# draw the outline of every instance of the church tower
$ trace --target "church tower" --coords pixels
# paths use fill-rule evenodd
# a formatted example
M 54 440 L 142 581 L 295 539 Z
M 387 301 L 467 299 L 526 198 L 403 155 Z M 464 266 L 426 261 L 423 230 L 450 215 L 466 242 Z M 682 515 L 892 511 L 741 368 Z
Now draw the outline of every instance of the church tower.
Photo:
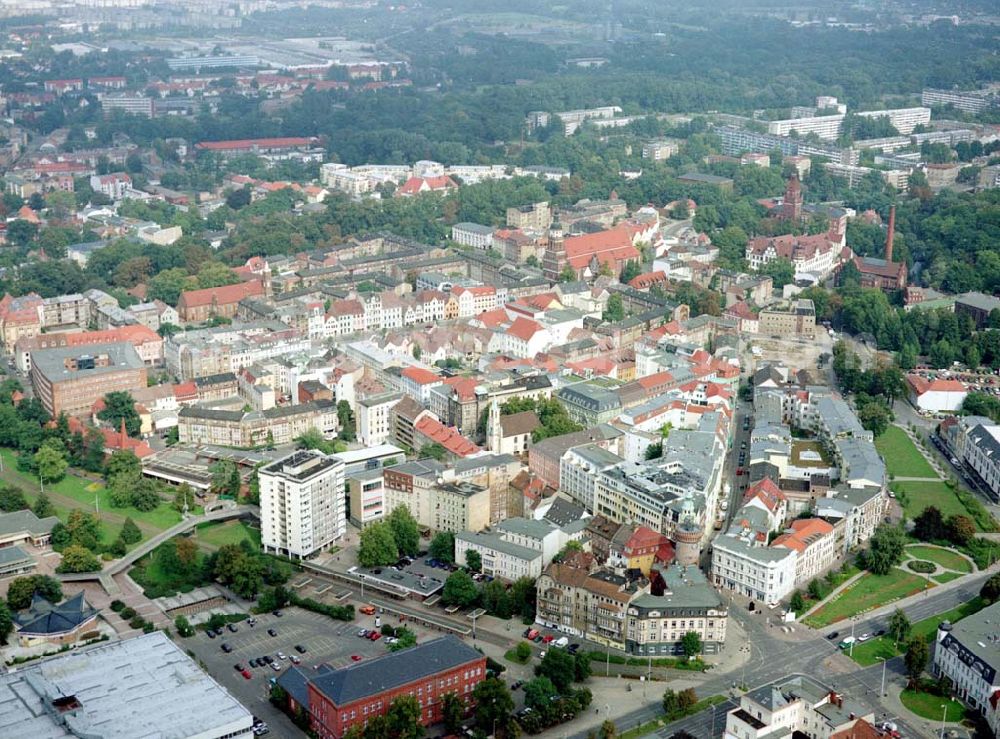
M 803 199 L 800 182 L 797 173 L 793 173 L 787 184 L 786 190 L 782 207 L 781 219 L 795 222 L 799 222 L 802 217 L 802 211 Z
M 567 263 L 563 229 L 557 218 L 552 223 L 549 229 L 548 244 L 543 257 L 543 276 L 549 281 L 554 283 L 559 281 L 559 277 Z

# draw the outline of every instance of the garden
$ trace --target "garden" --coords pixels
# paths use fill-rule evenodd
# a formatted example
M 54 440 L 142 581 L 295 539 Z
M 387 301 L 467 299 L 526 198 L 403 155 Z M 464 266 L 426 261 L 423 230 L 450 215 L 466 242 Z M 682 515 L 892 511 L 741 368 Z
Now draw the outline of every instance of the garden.
M 893 602 L 900 599 L 923 591 L 934 586 L 924 578 L 895 568 L 885 575 L 866 574 L 806 618 L 802 623 L 815 628 L 821 628 L 853 616 Z

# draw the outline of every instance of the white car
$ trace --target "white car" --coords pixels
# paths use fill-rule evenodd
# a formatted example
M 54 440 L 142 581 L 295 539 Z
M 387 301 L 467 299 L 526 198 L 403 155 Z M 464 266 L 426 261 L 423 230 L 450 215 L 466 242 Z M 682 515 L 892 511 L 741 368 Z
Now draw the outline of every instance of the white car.
M 277 652 L 277 656 L 279 660 L 286 660 L 287 656 L 282 652 Z
M 864 633 L 858 637 L 858 641 L 860 642 L 864 642 L 870 639 L 871 639 L 871 635 L 868 633 Z

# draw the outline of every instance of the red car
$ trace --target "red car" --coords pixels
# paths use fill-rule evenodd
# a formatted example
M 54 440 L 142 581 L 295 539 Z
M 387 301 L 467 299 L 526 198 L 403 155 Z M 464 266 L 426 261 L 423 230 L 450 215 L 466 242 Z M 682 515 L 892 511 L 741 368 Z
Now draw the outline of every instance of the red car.
M 382 635 L 379 631 L 374 631 L 370 634 L 369 639 L 373 642 L 378 640 L 381 639 Z
M 743 474 L 743 469 L 744 468 L 740 467 L 736 469 L 736 475 L 738 476 L 742 476 Z
M 241 671 L 241 673 L 246 680 L 250 680 L 252 677 L 252 675 L 249 670 L 245 669 Z
M 555 637 L 551 635 L 545 635 L 543 639 L 543 644 L 548 644 L 554 641 Z
M 354 662 L 358 662 L 362 660 L 363 658 L 359 655 L 351 655 L 351 660 Z

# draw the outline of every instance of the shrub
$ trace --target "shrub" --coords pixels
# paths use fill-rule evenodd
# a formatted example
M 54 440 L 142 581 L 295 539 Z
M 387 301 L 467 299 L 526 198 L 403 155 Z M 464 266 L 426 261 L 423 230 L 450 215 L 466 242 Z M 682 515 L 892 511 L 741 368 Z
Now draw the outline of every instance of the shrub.
M 116 599 L 111 601 L 109 605 L 110 609 L 115 612 L 121 612 L 125 608 L 125 604 L 121 601 Z
M 129 622 L 130 627 L 134 629 L 139 629 L 143 628 L 146 622 L 141 616 L 135 615 Z
M 934 572 L 936 569 L 936 565 L 930 562 L 922 560 L 914 560 L 907 562 L 906 567 L 913 571 L 926 574 Z
M 143 623 L 142 629 L 144 633 L 152 633 L 155 629 L 155 625 L 148 621 Z
M 131 619 L 136 615 L 136 611 L 130 607 L 126 606 L 119 611 L 119 615 L 125 620 L 127 621 Z

